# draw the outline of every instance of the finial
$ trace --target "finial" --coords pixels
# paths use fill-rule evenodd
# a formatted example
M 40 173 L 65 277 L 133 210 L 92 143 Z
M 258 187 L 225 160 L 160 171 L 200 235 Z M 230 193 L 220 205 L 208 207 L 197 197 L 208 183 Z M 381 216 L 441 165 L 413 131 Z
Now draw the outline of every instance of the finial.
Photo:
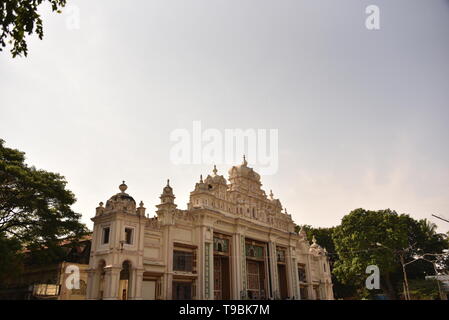
M 167 180 L 167 186 L 171 186 L 169 184 L 170 180 L 168 178 Z
M 214 175 L 216 175 L 218 171 L 216 167 L 216 165 L 214 165 L 214 167 L 213 171 Z
M 200 178 L 200 183 L 203 183 L 203 178 L 201 173 Z
M 243 156 L 243 165 L 247 166 L 246 165 L 248 164 L 246 160 L 246 156 L 244 154 Z
M 143 208 L 144 206 L 144 204 L 142 200 L 139 205 L 140 208 Z
M 316 240 L 315 235 L 313 235 L 312 240 L 313 244 L 316 244 L 317 241 Z
M 123 181 L 121 185 L 119 187 L 120 190 L 123 194 L 127 189 L 128 188 L 127 185 L 125 183 L 125 181 Z

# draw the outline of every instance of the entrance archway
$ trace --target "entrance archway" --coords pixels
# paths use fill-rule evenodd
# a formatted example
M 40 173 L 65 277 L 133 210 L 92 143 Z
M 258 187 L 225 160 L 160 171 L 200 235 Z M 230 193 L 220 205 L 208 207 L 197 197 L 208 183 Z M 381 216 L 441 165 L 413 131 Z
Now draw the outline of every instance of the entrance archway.
M 124 261 L 122 265 L 122 269 L 120 273 L 119 288 L 119 293 L 118 291 L 119 299 L 122 300 L 128 300 L 129 298 L 129 294 L 131 290 L 131 263 L 128 261 Z

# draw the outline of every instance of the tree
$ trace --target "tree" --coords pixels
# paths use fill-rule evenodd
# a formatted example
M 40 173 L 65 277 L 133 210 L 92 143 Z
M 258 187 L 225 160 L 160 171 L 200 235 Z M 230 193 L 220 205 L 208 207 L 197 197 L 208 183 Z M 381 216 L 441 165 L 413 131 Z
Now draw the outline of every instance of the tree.
M 24 55 L 27 56 L 28 52 L 28 47 L 25 37 L 34 33 L 38 35 L 39 39 L 43 39 L 43 23 L 40 14 L 38 13 L 38 9 L 41 4 L 46 2 L 50 3 L 52 10 L 60 13 L 61 8 L 65 6 L 67 0 L 0 0 L 0 24 L 1 28 L 0 41 L 0 50 L 1 52 L 8 42 L 12 45 L 11 53 L 13 57 Z
M 360 288 L 364 288 L 364 283 L 367 276 L 366 271 L 367 266 L 372 265 L 378 266 L 380 271 L 380 282 L 381 288 L 387 295 L 391 299 L 396 299 L 397 296 L 392 275 L 399 270 L 400 266 L 395 250 L 402 250 L 408 246 L 407 225 L 401 220 L 396 212 L 389 210 L 370 211 L 362 209 L 356 209 L 344 217 L 340 226 L 336 228 L 333 234 L 336 250 L 339 256 L 339 260 L 335 263 L 335 267 L 334 271 L 338 279 L 345 284 L 353 284 Z M 375 243 L 381 243 L 383 247 L 377 247 Z M 387 250 L 384 248 L 392 248 Z
M 21 252 L 22 250 L 20 242 L 15 238 L 7 238 L 4 234 L 0 234 L 0 255 L 2 263 L 0 263 L 0 284 L 4 284 L 13 278 L 18 276 L 22 270 L 23 266 L 23 255 Z
M 45 252 L 45 254 L 37 255 L 39 262 L 43 262 L 56 259 L 64 254 L 60 244 L 62 239 L 71 241 L 75 241 L 86 234 L 87 230 L 84 224 L 80 223 L 81 214 L 72 211 L 71 206 L 76 200 L 74 194 L 66 188 L 67 181 L 59 174 L 36 169 L 25 164 L 25 154 L 17 150 L 5 147 L 4 141 L 0 139 L 0 240 L 4 243 L 3 248 L 10 248 L 10 252 L 17 251 L 17 244 L 33 252 Z M 5 259 L 1 259 L 1 264 L 8 263 Z
M 448 248 L 448 241 L 446 235 L 436 233 L 436 229 L 426 220 L 416 220 L 405 214 L 400 215 L 391 210 L 372 211 L 361 209 L 356 209 L 344 217 L 340 226 L 336 227 L 333 233 L 334 244 L 339 258 L 334 265 L 334 273 L 339 281 L 345 284 L 352 284 L 358 287 L 360 291 L 367 295 L 374 294 L 363 289 L 365 285 L 365 280 L 368 275 L 364 273 L 368 265 L 378 265 L 380 272 L 380 282 L 382 291 L 391 299 L 396 299 L 402 290 L 403 274 L 400 258 L 402 257 L 404 263 L 414 261 L 406 266 L 407 278 L 411 280 L 422 280 L 426 274 L 429 275 L 434 273 L 432 264 L 423 260 L 415 260 L 416 257 L 425 253 L 441 253 L 443 249 Z

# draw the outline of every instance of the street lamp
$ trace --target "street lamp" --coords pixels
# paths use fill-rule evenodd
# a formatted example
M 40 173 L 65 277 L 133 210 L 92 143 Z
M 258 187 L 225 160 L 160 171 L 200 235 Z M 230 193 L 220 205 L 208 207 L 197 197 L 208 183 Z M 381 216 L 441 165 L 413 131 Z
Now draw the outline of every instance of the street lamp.
M 375 244 L 380 247 L 383 247 L 399 255 L 404 277 L 405 291 L 405 296 L 406 300 L 410 300 L 409 286 L 405 267 L 410 264 L 419 260 L 424 260 L 432 263 L 435 272 L 435 276 L 439 275 L 438 274 L 435 261 L 429 260 L 424 257 L 427 256 L 445 256 L 449 254 L 449 249 L 444 249 L 442 254 L 434 254 L 426 253 L 421 256 L 417 255 L 413 257 L 414 260 L 405 263 L 404 258 L 404 253 L 412 248 L 412 246 L 402 250 L 394 250 L 378 242 Z M 441 286 L 438 280 L 438 286 L 440 298 L 444 301 L 444 296 L 441 290 Z
M 430 262 L 433 265 L 436 277 L 438 276 L 438 270 L 437 272 L 436 262 L 425 258 L 425 256 L 435 256 L 433 257 L 441 256 L 445 256 L 447 255 L 449 251 L 448 249 L 444 249 L 443 252 L 445 253 L 441 254 L 430 254 L 428 253 L 418 257 L 417 259 L 419 259 Z M 440 297 L 441 300 L 445 300 L 444 294 L 443 293 L 441 289 L 440 281 L 437 279 L 436 278 Z

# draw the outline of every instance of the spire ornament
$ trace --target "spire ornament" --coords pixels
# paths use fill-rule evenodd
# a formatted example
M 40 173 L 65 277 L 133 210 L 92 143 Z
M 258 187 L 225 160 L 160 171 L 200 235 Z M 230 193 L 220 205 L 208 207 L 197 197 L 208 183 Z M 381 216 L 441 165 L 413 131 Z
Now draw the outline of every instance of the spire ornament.
M 248 162 L 247 163 L 246 157 L 247 156 L 243 155 L 243 165 L 246 166 L 247 166 Z
M 121 185 L 120 184 L 119 188 L 122 193 L 126 193 L 125 192 L 127 189 L 128 188 L 126 184 L 125 185 L 125 181 L 123 181 Z

